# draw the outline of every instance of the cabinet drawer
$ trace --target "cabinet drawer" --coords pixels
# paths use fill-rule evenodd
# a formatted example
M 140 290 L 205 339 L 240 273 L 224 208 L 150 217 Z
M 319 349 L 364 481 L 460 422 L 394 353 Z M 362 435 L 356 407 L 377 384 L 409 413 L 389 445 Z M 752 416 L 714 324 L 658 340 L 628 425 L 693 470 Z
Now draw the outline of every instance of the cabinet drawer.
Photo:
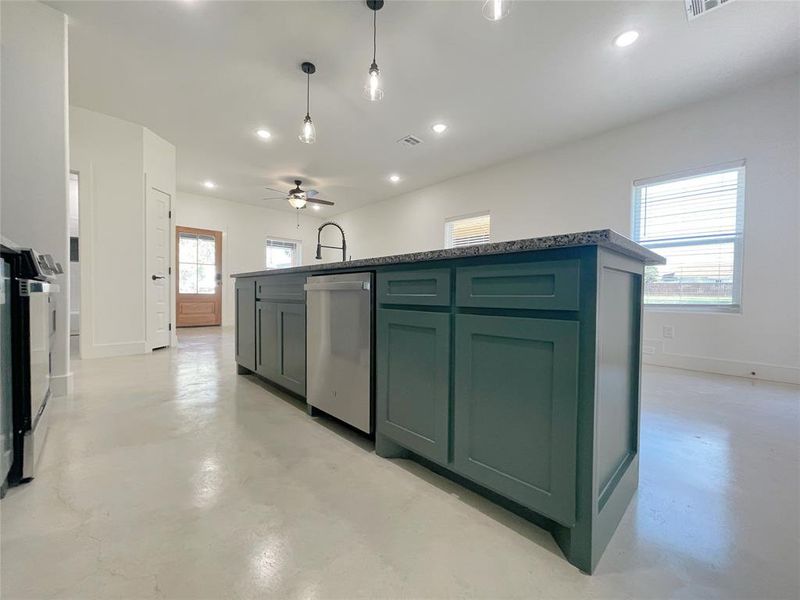
M 579 259 L 502 265 L 493 265 L 459 268 L 456 272 L 456 305 L 463 307 L 523 309 L 556 310 L 579 310 Z
M 377 273 L 377 299 L 379 303 L 386 304 L 436 306 L 450 306 L 450 269 L 429 269 L 427 270 L 403 271 L 384 273 Z
M 257 278 L 256 289 L 256 297 L 260 300 L 289 301 L 304 301 L 305 297 L 305 293 L 303 287 L 307 275 L 302 274 L 298 275 L 276 275 Z

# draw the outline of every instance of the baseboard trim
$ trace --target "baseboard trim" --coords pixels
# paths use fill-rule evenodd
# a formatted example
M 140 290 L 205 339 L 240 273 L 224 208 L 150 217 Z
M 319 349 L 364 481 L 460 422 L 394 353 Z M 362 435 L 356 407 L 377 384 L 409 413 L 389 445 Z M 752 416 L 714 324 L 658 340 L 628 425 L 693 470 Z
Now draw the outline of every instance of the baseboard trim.
M 659 340 L 644 340 L 643 363 L 652 365 L 741 377 L 752 379 L 800 385 L 800 368 L 755 362 L 745 362 L 663 352 L 663 343 Z

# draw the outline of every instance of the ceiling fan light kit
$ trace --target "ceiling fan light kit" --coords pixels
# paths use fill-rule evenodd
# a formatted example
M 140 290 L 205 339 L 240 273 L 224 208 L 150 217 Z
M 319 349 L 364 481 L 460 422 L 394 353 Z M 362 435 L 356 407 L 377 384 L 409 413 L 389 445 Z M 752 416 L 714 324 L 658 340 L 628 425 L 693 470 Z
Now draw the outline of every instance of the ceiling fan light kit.
M 316 197 L 316 190 L 304 190 L 299 187 L 302 185 L 302 180 L 294 179 L 295 188 L 288 190 L 285 196 L 274 198 L 263 198 L 266 200 L 285 199 L 294 208 L 298 210 L 306 208 L 308 204 L 319 205 L 333 206 L 334 202 L 322 199 Z M 280 190 L 268 187 L 266 189 L 280 193 Z

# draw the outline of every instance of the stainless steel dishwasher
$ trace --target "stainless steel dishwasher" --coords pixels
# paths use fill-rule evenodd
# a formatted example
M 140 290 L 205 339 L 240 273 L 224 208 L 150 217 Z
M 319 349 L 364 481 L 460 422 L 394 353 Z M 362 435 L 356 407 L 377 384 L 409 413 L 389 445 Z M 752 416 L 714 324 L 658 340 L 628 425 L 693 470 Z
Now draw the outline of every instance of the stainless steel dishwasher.
M 307 293 L 307 402 L 312 409 L 318 409 L 367 433 L 372 433 L 372 400 L 371 396 L 373 273 L 354 273 L 308 277 L 305 286 Z

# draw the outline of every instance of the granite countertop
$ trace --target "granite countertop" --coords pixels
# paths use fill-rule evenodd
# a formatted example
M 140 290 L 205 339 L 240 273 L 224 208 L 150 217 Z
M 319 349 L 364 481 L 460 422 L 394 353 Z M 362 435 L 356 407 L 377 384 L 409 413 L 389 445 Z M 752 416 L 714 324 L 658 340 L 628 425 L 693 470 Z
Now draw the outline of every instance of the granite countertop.
M 483 244 L 447 249 L 442 249 L 363 259 L 306 265 L 290 268 L 257 271 L 232 274 L 232 278 L 241 277 L 284 274 L 360 268 L 451 259 L 478 256 L 505 254 L 549 249 L 588 246 L 597 246 L 609 249 L 630 257 L 642 260 L 646 265 L 663 264 L 667 261 L 659 255 L 611 229 L 604 229 L 509 241 Z

